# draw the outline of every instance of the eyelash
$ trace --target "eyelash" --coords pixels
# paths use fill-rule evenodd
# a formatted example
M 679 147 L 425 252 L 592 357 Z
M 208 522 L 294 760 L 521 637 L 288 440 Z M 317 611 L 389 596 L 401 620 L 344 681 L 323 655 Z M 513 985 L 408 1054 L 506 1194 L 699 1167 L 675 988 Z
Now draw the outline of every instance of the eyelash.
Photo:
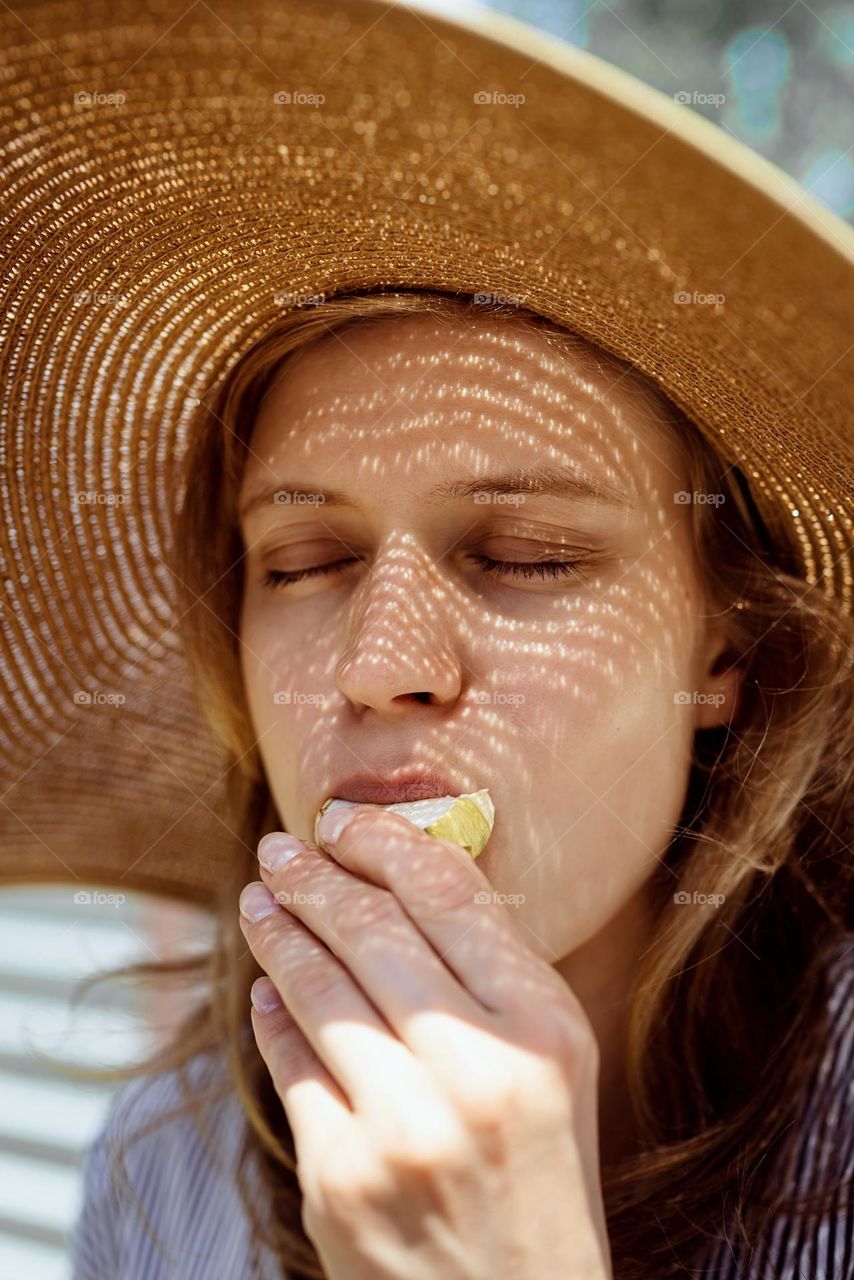
M 474 552 L 471 557 L 479 566 L 499 579 L 508 576 L 530 579 L 538 576 L 542 581 L 548 577 L 553 580 L 573 576 L 584 577 L 576 561 L 507 562 L 494 559 Z M 317 575 L 324 575 L 352 561 L 342 560 L 331 564 L 297 571 L 268 570 L 263 579 L 263 585 L 272 588 L 289 585 Z

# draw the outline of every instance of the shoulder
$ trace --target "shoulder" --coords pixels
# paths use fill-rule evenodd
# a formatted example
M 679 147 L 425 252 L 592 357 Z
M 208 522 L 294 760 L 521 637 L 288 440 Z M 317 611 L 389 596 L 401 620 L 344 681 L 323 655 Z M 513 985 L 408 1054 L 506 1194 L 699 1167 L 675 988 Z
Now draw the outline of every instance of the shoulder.
M 840 937 L 829 955 L 826 967 L 826 1012 L 823 1049 L 818 1069 L 809 1089 L 805 1105 L 806 1112 L 811 1113 L 819 1101 L 832 1093 L 836 1095 L 838 1104 L 851 1103 L 854 1090 L 854 935 L 846 934 Z
M 849 1139 L 854 1132 L 854 935 L 847 934 L 842 936 L 829 958 L 826 971 L 827 991 L 825 1038 L 819 1066 L 805 1097 L 803 1132 L 814 1158 L 803 1162 L 815 1172 L 833 1173 L 838 1177 L 850 1176 L 854 1170 L 854 1143 Z M 822 1129 L 822 1141 L 817 1141 L 815 1130 Z
M 840 935 L 829 954 L 827 965 L 828 999 L 828 1009 L 837 1021 L 839 1014 L 847 1011 L 854 996 L 854 934 L 847 933 Z
M 96 1142 L 112 1153 L 127 1150 L 129 1160 L 135 1151 L 137 1164 L 155 1147 L 161 1157 L 165 1146 L 175 1147 L 176 1152 L 186 1152 L 186 1141 L 190 1134 L 199 1132 L 191 1113 L 191 1106 L 221 1142 L 243 1126 L 243 1112 L 229 1079 L 222 1053 L 217 1050 L 207 1050 L 190 1059 L 180 1067 L 138 1076 L 119 1088 L 113 1098 Z
M 854 1169 L 854 1146 L 842 1138 L 852 1131 L 852 1106 L 854 1102 L 854 935 L 844 934 L 837 937 L 826 956 L 824 1015 L 817 1063 L 803 1090 L 792 1139 L 781 1153 L 781 1166 L 790 1169 L 787 1191 L 805 1191 L 849 1175 Z
M 786 1172 L 783 1190 L 787 1196 L 812 1191 L 823 1185 L 839 1185 L 854 1176 L 854 934 L 839 935 L 827 956 L 825 969 L 826 993 L 823 1039 L 817 1066 L 804 1091 L 792 1137 L 779 1154 L 779 1169 Z M 768 1280 L 772 1277 L 809 1276 L 811 1280 L 851 1280 L 854 1274 L 850 1264 L 854 1253 L 854 1207 L 847 1207 L 839 1196 L 834 1210 L 810 1225 L 782 1211 L 767 1224 L 749 1252 L 730 1243 L 733 1234 L 726 1231 L 708 1256 L 706 1268 L 698 1274 L 705 1280 Z
M 181 1067 L 136 1077 L 116 1091 L 102 1126 L 88 1150 L 83 1165 L 83 1204 L 72 1234 L 73 1280 L 101 1280 L 105 1275 L 120 1274 L 128 1280 L 153 1280 L 177 1274 L 176 1264 L 184 1280 L 210 1274 L 226 1259 L 230 1266 L 220 1274 L 239 1274 L 250 1254 L 249 1224 L 237 1185 L 237 1169 L 246 1132 L 246 1119 L 240 1099 L 232 1085 L 221 1051 L 210 1050 L 191 1059 Z

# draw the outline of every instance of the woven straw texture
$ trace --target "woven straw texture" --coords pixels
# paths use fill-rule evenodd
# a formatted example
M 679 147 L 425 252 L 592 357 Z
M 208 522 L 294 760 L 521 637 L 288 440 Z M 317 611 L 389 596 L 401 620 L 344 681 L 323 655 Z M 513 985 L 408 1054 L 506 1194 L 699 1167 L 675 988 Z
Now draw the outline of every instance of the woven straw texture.
M 238 846 L 218 815 L 225 762 L 194 710 L 174 629 L 168 538 L 194 408 L 244 350 L 296 299 L 379 285 L 419 285 L 508 297 L 589 337 L 651 375 L 747 476 L 770 531 L 797 530 L 804 577 L 852 607 L 854 239 L 850 230 L 773 169 L 695 115 L 605 64 L 506 18 L 486 31 L 369 0 L 221 0 L 214 8 L 160 0 L 87 0 L 83 3 L 20 3 L 0 17 L 6 65 L 0 81 L 5 223 L 2 262 L 2 551 L 5 586 L 0 673 L 4 694 L 0 879 L 94 882 L 206 898 Z

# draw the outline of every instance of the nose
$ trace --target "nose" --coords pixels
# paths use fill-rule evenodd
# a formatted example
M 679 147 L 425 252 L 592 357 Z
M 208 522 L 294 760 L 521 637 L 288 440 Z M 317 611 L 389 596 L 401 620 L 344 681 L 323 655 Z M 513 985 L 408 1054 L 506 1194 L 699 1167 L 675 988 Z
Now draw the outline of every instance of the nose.
M 395 546 L 377 557 L 365 581 L 360 584 L 353 602 L 354 615 L 350 623 L 347 648 L 337 667 L 338 686 L 355 707 L 370 707 L 379 712 L 397 714 L 412 700 L 446 705 L 459 698 L 463 681 L 463 665 L 453 647 L 458 628 L 451 620 L 458 612 L 458 603 L 451 598 L 451 588 L 425 551 L 411 545 Z

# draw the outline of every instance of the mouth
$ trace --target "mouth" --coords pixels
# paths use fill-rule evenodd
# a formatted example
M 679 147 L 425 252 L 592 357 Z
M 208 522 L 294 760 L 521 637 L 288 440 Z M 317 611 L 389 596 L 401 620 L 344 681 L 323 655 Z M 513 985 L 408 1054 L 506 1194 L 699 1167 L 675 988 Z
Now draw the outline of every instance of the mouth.
M 463 789 L 457 786 L 445 775 L 438 772 L 421 770 L 402 772 L 396 775 L 385 776 L 375 773 L 352 775 L 333 784 L 326 794 L 331 797 L 349 800 L 355 803 L 367 803 L 388 804 L 414 801 L 464 793 Z

